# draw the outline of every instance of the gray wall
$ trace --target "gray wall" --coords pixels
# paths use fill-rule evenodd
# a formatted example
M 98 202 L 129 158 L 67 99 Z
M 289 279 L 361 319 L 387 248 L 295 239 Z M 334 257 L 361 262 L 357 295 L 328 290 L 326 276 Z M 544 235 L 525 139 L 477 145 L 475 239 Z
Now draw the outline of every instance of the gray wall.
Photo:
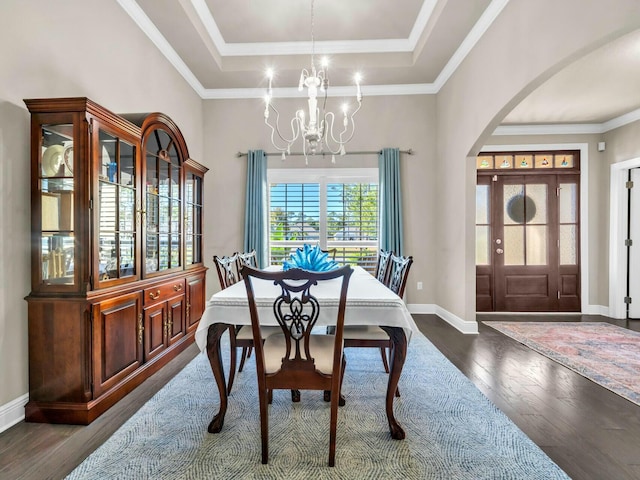
M 414 260 L 407 289 L 408 303 L 431 304 L 435 302 L 434 290 L 433 255 L 436 231 L 434 227 L 435 178 L 433 174 L 435 159 L 435 97 L 431 95 L 414 96 L 367 97 L 356 118 L 357 130 L 347 149 L 351 151 L 376 150 L 386 147 L 412 148 L 417 154 L 411 156 L 401 153 L 401 175 L 403 179 L 403 197 L 405 236 L 405 253 L 414 255 Z M 245 196 L 246 157 L 237 158 L 235 154 L 250 149 L 262 149 L 268 152 L 276 151 L 269 140 L 270 130 L 264 124 L 262 113 L 265 106 L 261 100 L 205 100 L 204 115 L 205 151 L 216 158 L 210 161 L 212 169 L 205 180 L 205 206 L 207 219 L 216 219 L 205 223 L 205 259 L 210 260 L 214 254 L 229 254 L 242 249 Z M 355 158 L 351 156 L 337 157 L 335 166 L 331 164 L 330 157 L 310 157 L 309 166 L 335 168 L 361 166 L 377 166 L 377 156 Z M 288 157 L 284 162 L 278 157 L 269 157 L 269 168 L 305 167 L 304 157 Z M 300 101 L 293 99 L 275 99 L 283 119 L 288 119 L 300 105 Z M 214 274 L 209 276 L 208 286 L 209 294 L 220 289 Z M 417 281 L 423 281 L 423 291 L 416 290 Z M 289 128 L 289 121 L 285 120 L 284 128 Z

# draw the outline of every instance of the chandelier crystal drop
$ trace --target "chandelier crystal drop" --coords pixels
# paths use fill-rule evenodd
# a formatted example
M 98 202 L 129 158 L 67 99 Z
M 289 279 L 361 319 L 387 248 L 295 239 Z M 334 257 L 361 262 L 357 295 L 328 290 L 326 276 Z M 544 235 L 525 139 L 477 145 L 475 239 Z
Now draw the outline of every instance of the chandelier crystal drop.
M 354 117 L 361 107 L 362 102 L 361 81 L 359 74 L 355 75 L 356 97 L 357 107 L 350 112 L 349 105 L 342 105 L 342 126 L 336 126 L 340 133 L 334 134 L 334 127 L 336 116 L 333 112 L 326 110 L 329 84 L 327 59 L 323 58 L 319 69 L 316 69 L 315 60 L 314 15 L 314 0 L 311 0 L 311 45 L 312 49 L 310 70 L 303 68 L 301 72 L 298 87 L 299 91 L 307 90 L 307 113 L 302 109 L 297 110 L 290 122 L 291 126 L 291 137 L 286 137 L 279 128 L 279 112 L 273 104 L 273 91 L 272 87 L 273 75 L 273 70 L 267 70 L 268 82 L 268 88 L 265 99 L 264 122 L 271 130 L 271 141 L 273 145 L 282 155 L 283 161 L 291 152 L 291 148 L 298 138 L 302 138 L 302 152 L 308 165 L 308 155 L 331 153 L 334 164 L 336 154 L 345 155 L 345 144 L 351 140 L 355 131 Z M 275 118 L 270 121 L 270 111 L 273 111 Z M 321 105 L 318 105 L 318 95 L 320 95 Z

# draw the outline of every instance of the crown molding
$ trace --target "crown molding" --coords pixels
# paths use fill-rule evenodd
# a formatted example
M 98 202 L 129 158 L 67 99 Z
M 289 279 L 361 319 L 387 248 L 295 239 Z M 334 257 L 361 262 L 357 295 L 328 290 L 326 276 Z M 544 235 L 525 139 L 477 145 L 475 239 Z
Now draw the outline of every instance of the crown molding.
M 120 5 L 159 50 L 182 76 L 198 95 L 202 98 L 206 90 L 184 62 L 182 59 L 141 8 L 134 0 L 116 0 Z
M 316 52 L 320 54 L 387 53 L 400 53 L 413 52 L 420 36 L 425 28 L 436 5 L 438 0 L 424 0 L 421 8 L 408 38 L 392 39 L 360 40 L 330 41 L 316 41 L 314 45 L 310 41 L 292 42 L 226 43 L 205 0 L 190 0 L 193 7 L 200 18 L 216 48 L 221 56 L 269 56 L 307 54 L 311 54 L 314 46 Z
M 507 125 L 499 126 L 494 130 L 493 135 L 502 136 L 527 135 L 579 134 L 598 134 L 603 133 L 602 128 L 602 124 L 539 124 L 535 125 Z
M 368 85 L 362 86 L 363 97 L 372 96 L 422 95 L 435 94 L 438 92 L 433 84 L 400 84 L 396 85 Z M 263 99 L 265 96 L 265 88 L 233 88 L 231 89 L 205 89 L 201 95 L 202 99 L 254 99 L 258 98 Z M 286 88 L 272 88 L 272 98 L 298 98 L 302 95 L 296 86 Z M 355 95 L 355 86 L 333 86 L 328 89 L 327 97 L 349 97 Z
M 494 130 L 493 135 L 498 136 L 532 135 L 587 134 L 602 134 L 634 122 L 640 120 L 640 109 L 638 109 L 602 123 L 576 124 L 550 124 L 528 125 L 505 125 L 499 126 Z
M 479 19 L 467 35 L 459 47 L 439 74 L 434 83 L 438 92 L 443 87 L 469 53 L 495 20 L 506 5 L 508 4 L 509 0 L 492 0 Z
M 264 98 L 264 90 L 249 88 L 206 89 L 200 82 L 145 13 L 135 0 L 117 0 L 120 5 L 202 99 L 223 99 Z M 363 92 L 369 96 L 436 94 L 442 87 L 502 10 L 509 0 L 493 0 L 447 64 L 434 83 L 417 84 L 375 85 L 363 87 Z M 311 50 L 311 42 L 287 42 L 227 44 L 204 0 L 189 0 L 221 56 L 309 54 Z M 408 39 L 404 39 L 320 42 L 314 43 L 319 53 L 365 53 L 380 52 L 393 53 L 413 51 L 434 10 L 437 0 L 424 0 L 423 4 Z M 298 96 L 297 89 L 293 88 L 274 89 L 274 97 L 288 98 Z M 329 96 L 340 96 L 351 95 L 352 87 L 336 86 L 331 88 Z

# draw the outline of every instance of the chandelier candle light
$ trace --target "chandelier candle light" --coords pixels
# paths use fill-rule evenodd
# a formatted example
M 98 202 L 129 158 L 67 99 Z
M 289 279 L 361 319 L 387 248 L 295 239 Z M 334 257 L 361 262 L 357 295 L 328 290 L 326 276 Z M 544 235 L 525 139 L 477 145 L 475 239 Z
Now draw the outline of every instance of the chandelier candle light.
M 316 70 L 315 61 L 314 13 L 314 0 L 311 4 L 311 41 L 312 51 L 310 72 L 303 67 L 299 81 L 298 90 L 307 89 L 308 105 L 308 119 L 303 109 L 298 109 L 291 121 L 292 137 L 287 139 L 281 132 L 279 126 L 279 112 L 272 103 L 273 93 L 272 86 L 273 70 L 268 70 L 267 74 L 269 81 L 267 93 L 265 97 L 265 106 L 264 115 L 265 123 L 271 130 L 271 141 L 275 148 L 282 153 L 283 161 L 287 154 L 291 154 L 291 147 L 300 136 L 303 140 L 303 154 L 308 165 L 308 155 L 313 155 L 327 151 L 332 154 L 332 163 L 335 163 L 335 154 L 345 155 L 344 145 L 350 141 L 355 131 L 354 117 L 361 107 L 362 97 L 359 73 L 355 76 L 357 108 L 350 114 L 347 103 L 342 106 L 343 119 L 342 123 L 343 127 L 336 139 L 333 130 L 335 118 L 334 112 L 326 111 L 329 84 L 328 71 L 328 59 L 323 58 L 320 69 Z M 269 123 L 270 109 L 275 113 L 275 121 L 273 125 Z M 321 109 L 318 106 L 318 89 L 323 96 Z M 275 140 L 276 133 L 280 140 Z

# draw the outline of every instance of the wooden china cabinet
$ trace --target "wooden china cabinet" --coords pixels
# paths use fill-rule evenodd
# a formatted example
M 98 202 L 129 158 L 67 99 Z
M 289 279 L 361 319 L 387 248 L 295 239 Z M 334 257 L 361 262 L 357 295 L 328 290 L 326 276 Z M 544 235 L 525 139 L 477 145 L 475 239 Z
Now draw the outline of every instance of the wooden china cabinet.
M 24 100 L 31 114 L 32 290 L 28 297 L 29 347 L 29 401 L 26 407 L 26 421 L 58 423 L 88 424 L 192 343 L 197 325 L 204 309 L 206 268 L 202 262 L 203 184 L 206 168 L 189 158 L 188 148 L 177 125 L 164 114 L 116 115 L 84 97 Z

